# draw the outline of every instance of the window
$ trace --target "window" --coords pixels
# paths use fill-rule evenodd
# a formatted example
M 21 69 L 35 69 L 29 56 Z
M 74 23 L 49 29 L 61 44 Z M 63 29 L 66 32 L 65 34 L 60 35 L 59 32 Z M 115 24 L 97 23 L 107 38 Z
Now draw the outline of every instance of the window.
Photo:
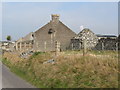
M 56 32 L 52 29 L 49 29 L 48 34 L 53 34 L 51 33 Z

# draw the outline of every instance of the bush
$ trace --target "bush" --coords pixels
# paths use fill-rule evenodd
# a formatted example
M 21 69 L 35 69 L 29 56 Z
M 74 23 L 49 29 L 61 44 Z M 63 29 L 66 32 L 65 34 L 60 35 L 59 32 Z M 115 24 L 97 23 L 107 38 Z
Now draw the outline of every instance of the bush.
M 34 58 L 39 55 L 44 54 L 46 53 L 44 52 L 34 52 L 32 56 L 31 55 L 30 59 Z

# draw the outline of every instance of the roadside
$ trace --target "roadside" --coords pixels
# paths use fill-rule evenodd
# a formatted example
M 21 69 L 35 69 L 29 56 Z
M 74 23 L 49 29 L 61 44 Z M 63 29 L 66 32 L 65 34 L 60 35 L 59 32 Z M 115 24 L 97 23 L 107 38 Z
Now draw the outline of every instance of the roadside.
M 14 74 L 15 73 L 10 72 L 10 69 L 8 68 L 4 65 L 2 65 L 2 88 L 35 88 L 35 87 L 31 85 L 27 82 L 24 80 L 23 80 L 19 77 Z
M 11 71 L 15 73 L 19 76 L 26 80 L 38 88 L 82 88 L 117 88 L 118 86 L 118 57 L 117 52 L 109 51 L 93 51 L 89 52 L 84 58 L 81 52 L 82 51 L 68 51 L 64 52 L 60 52 L 59 56 L 56 57 L 54 53 L 48 52 L 45 53 L 41 52 L 37 52 L 28 58 L 20 58 L 14 54 L 12 53 L 5 53 L 4 56 L 3 63 L 7 65 L 11 70 Z

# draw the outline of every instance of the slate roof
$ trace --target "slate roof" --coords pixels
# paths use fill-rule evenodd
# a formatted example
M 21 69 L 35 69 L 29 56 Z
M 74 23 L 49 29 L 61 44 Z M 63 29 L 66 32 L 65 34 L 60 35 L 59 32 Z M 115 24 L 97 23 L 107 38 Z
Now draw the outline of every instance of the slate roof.
M 118 36 L 112 35 L 102 35 L 98 34 L 95 36 L 100 37 L 116 37 Z

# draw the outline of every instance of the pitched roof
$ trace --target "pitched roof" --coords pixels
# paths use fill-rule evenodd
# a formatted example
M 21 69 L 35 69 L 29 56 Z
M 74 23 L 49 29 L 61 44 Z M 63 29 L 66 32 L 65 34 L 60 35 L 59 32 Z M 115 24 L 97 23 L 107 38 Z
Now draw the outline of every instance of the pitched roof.
M 82 34 L 83 33 L 88 33 L 89 32 L 94 34 L 90 29 L 86 28 L 83 29 L 83 30 L 78 33 L 78 36 Z
M 58 28 L 60 24 L 66 27 L 67 29 L 68 30 L 73 33 L 76 34 L 74 31 L 71 30 L 69 27 L 66 26 L 65 24 L 64 24 L 59 20 L 59 22 L 57 24 L 52 22 L 52 21 L 48 22 L 47 24 L 41 27 L 42 27 L 35 31 L 36 34 L 38 31 L 45 27 L 45 26 L 50 25 L 51 26 L 50 29 L 53 29 L 53 30 L 56 29 L 57 30 L 57 29 L 60 29 Z M 55 24 L 56 24 L 56 25 Z M 55 27 L 54 27 L 55 26 Z
M 95 36 L 100 37 L 116 37 L 118 36 L 112 35 L 102 35 L 98 34 Z

